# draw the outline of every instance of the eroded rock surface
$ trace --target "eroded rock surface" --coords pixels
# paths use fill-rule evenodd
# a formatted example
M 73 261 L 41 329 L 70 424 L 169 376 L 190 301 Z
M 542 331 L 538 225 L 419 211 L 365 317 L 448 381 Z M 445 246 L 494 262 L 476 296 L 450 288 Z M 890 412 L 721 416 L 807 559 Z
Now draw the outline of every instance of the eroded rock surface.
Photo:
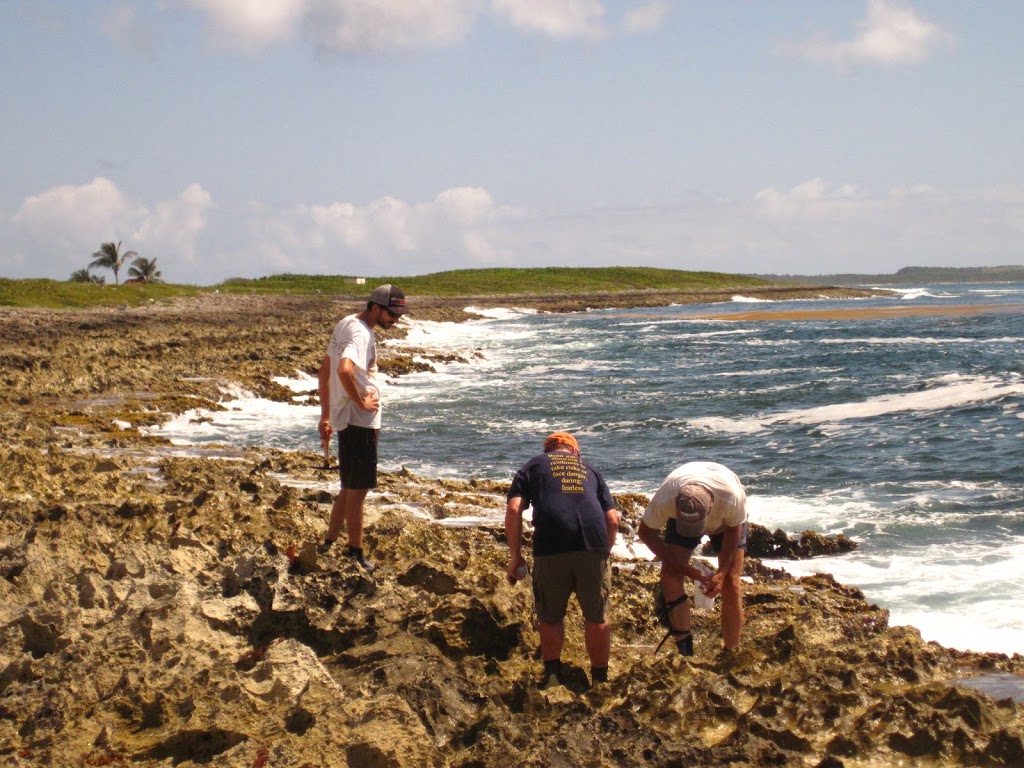
M 387 474 L 369 507 L 366 545 L 381 567 L 372 577 L 338 554 L 318 556 L 331 496 L 316 487 L 334 478 L 317 455 L 263 449 L 219 450 L 226 458 L 180 456 L 135 427 L 220 398 L 216 382 L 235 381 L 260 394 L 284 398 L 270 377 L 316 368 L 331 321 L 353 308 L 309 300 L 253 301 L 246 303 L 70 313 L 10 312 L 0 314 L 2 366 L 0 471 L 0 765 L 11 766 L 417 766 L 893 766 L 1024 766 L 1024 709 L 1010 698 L 998 700 L 955 681 L 976 670 L 1024 674 L 1024 658 L 962 653 L 924 642 L 913 628 L 889 627 L 887 612 L 825 575 L 794 580 L 749 558 L 744 645 L 738 652 L 722 653 L 716 612 L 695 612 L 696 655 L 688 661 L 657 647 L 663 634 L 650 609 L 656 566 L 621 562 L 614 573 L 612 680 L 590 690 L 578 612 L 569 612 L 565 686 L 539 690 L 538 640 L 527 584 L 507 585 L 501 527 L 454 528 L 428 521 L 484 508 L 500 512 L 505 488 L 501 483 L 437 481 L 402 472 Z M 756 537 L 772 558 L 842 550 L 845 543 L 808 532 L 796 540 L 760 529 Z M 622 498 L 628 528 L 634 526 L 643 498 Z

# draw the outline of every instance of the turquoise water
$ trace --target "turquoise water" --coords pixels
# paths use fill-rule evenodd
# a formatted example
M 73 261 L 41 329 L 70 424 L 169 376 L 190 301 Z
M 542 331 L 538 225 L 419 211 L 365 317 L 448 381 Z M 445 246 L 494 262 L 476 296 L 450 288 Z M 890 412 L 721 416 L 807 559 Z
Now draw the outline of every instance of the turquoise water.
M 852 536 L 861 548 L 849 556 L 784 565 L 796 574 L 827 570 L 891 611 L 893 623 L 912 623 L 925 637 L 953 647 L 1024 653 L 1024 602 L 1020 597 L 1024 536 L 1024 284 L 920 286 L 890 298 L 764 302 L 739 298 L 726 304 L 547 315 L 518 311 L 490 311 L 466 325 L 414 323 L 407 343 L 463 351 L 469 360 L 387 383 L 381 448 L 383 465 L 435 476 L 507 479 L 555 429 L 576 433 L 586 456 L 600 468 L 614 491 L 652 493 L 664 476 L 682 461 L 717 460 L 733 468 L 747 484 L 752 521 L 795 534 L 808 528 Z M 182 442 L 219 439 L 317 451 L 314 408 L 290 408 L 243 423 L 215 413 L 212 425 L 168 425 L 164 433 Z M 978 314 L 852 319 L 772 320 L 700 319 L 699 314 L 982 304 L 1002 310 Z

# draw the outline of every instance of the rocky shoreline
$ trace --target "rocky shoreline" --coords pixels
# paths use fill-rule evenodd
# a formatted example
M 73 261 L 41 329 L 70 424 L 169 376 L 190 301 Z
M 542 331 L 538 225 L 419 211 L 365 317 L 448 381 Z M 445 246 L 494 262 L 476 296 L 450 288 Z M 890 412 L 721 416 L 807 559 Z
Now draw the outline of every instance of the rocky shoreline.
M 722 653 L 715 612 L 696 612 L 697 654 L 690 660 L 654 650 L 663 634 L 650 609 L 655 566 L 621 561 L 614 578 L 611 681 L 588 690 L 580 628 L 571 612 L 565 659 L 571 669 L 564 687 L 538 690 L 537 636 L 527 587 L 504 582 L 505 548 L 500 527 L 457 528 L 431 521 L 503 506 L 504 485 L 480 480 L 457 482 L 387 472 L 368 509 L 367 544 L 382 568 L 371 578 L 348 561 L 314 552 L 325 527 L 331 496 L 321 489 L 334 477 L 317 454 L 225 447 L 185 453 L 137 429 L 196 407 L 217 408 L 223 386 L 234 382 L 261 396 L 284 400 L 292 397 L 272 377 L 316 369 L 331 325 L 360 301 L 309 297 L 211 296 L 168 304 L 75 311 L 0 310 L 2 373 L 0 431 L 0 766 L 356 766 L 727 766 L 1024 766 L 1024 705 L 1010 698 L 997 699 L 957 681 L 978 673 L 1024 674 L 1024 657 L 960 652 L 924 642 L 913 628 L 889 626 L 887 612 L 825 575 L 795 580 L 749 557 L 744 644 L 740 652 Z M 803 556 L 848 545 L 808 534 L 797 541 L 760 529 L 762 554 Z M 465 306 L 495 304 L 479 297 L 415 300 L 415 318 L 458 321 Z M 390 352 L 384 335 L 381 367 L 392 377 L 437 357 L 431 350 Z M 586 299 L 602 306 L 646 306 L 715 297 L 645 295 Z M 565 297 L 519 297 L 511 304 L 558 311 L 585 308 Z M 623 497 L 626 527 L 634 526 L 645 499 Z

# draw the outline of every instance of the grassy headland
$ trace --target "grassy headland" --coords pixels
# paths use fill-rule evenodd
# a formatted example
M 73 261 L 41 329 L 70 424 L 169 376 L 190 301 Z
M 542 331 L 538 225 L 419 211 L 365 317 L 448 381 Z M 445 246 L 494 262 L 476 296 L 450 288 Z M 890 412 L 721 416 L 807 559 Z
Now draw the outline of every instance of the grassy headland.
M 417 276 L 365 278 L 365 287 L 392 282 L 397 284 L 409 295 L 446 297 L 463 296 L 497 296 L 526 294 L 545 295 L 575 293 L 629 292 L 643 290 L 700 291 L 790 285 L 794 283 L 733 274 L 636 267 L 570 268 L 565 267 L 539 268 L 497 268 L 453 270 Z M 362 287 L 355 284 L 355 278 L 344 276 L 318 276 L 284 274 L 251 280 L 236 279 L 225 282 L 219 289 L 228 292 L 279 293 L 363 293 Z
M 579 299 L 651 292 L 708 294 L 739 290 L 776 290 L 808 287 L 794 282 L 733 274 L 637 267 L 567 268 L 548 267 L 544 268 L 500 268 L 455 270 L 416 276 L 388 277 L 365 277 L 360 284 L 353 276 L 283 274 L 253 279 L 234 278 L 217 285 L 201 286 L 166 283 L 115 285 L 69 282 L 46 279 L 0 279 L 0 307 L 83 308 L 98 306 L 137 305 L 212 294 L 362 297 L 374 286 L 390 282 L 396 283 L 410 296 L 446 298 L 465 297 L 485 297 L 494 298 L 530 295 L 536 297 L 572 296 Z

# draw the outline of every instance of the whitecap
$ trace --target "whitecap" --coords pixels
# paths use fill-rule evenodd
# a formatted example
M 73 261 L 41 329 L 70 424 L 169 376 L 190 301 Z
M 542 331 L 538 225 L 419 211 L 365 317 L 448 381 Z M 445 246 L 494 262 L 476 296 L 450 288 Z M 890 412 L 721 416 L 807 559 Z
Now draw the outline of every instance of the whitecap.
M 777 424 L 796 424 L 811 425 L 869 418 L 910 411 L 935 411 L 998 399 L 1007 396 L 1024 394 L 1024 386 L 1016 376 L 1008 383 L 994 378 L 953 376 L 958 382 L 913 392 L 882 395 L 857 402 L 848 402 L 789 411 L 768 415 L 737 419 L 725 417 L 706 417 L 694 419 L 689 422 L 691 426 L 708 431 L 730 433 L 756 433 Z M 952 377 L 940 377 L 948 381 Z
M 481 308 L 470 306 L 464 307 L 465 312 L 496 320 L 503 320 L 514 319 L 523 315 L 531 315 L 538 314 L 537 309 L 521 308 Z
M 304 393 L 312 390 L 316 390 L 318 386 L 318 378 L 300 370 L 296 370 L 295 374 L 291 377 L 279 376 L 272 377 L 272 381 L 285 387 L 297 393 Z

